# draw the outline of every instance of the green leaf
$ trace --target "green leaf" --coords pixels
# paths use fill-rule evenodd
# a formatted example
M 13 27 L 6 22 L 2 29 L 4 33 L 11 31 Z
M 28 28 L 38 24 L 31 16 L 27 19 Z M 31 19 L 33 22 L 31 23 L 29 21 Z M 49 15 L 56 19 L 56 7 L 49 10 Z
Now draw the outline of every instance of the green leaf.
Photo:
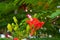
M 56 16 L 60 15 L 60 10 L 56 10 L 56 12 L 52 13 L 50 17 L 50 18 L 54 19 Z

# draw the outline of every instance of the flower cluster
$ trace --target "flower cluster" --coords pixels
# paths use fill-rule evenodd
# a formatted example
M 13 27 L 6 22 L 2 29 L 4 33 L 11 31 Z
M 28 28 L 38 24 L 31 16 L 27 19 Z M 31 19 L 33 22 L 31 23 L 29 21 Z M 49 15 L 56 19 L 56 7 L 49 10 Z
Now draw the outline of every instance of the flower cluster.
M 37 30 L 38 30 L 43 26 L 44 22 L 40 22 L 37 18 L 32 18 L 28 13 L 27 17 L 31 20 L 27 20 L 28 25 L 29 24 L 31 31 L 30 35 L 32 36 L 36 31 Z

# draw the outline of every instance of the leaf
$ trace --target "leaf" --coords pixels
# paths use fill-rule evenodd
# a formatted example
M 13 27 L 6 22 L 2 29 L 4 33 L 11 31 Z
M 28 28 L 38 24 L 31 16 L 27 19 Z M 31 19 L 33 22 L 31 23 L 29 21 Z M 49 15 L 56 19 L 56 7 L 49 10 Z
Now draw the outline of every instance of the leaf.
M 49 5 L 53 0 L 48 0 Z
M 18 21 L 16 17 L 14 15 L 13 19 L 16 24 Z
M 8 23 L 7 28 L 10 32 L 12 32 L 12 28 L 11 24 Z
M 52 13 L 50 17 L 50 18 L 54 19 L 56 16 L 60 15 L 60 10 L 56 10 L 56 12 Z
M 27 18 L 26 18 L 22 20 L 19 25 L 22 26 L 20 25 L 24 25 L 22 24 L 26 22 Z
M 29 32 L 30 28 L 29 25 L 27 25 L 26 30 L 26 32 Z
M 18 30 L 19 26 L 18 28 L 18 24 L 16 24 L 14 28 L 15 31 Z
M 37 4 L 38 1 L 36 0 L 32 0 L 28 1 L 30 0 L 25 0 L 25 3 L 28 4 L 35 4 L 33 5 Z

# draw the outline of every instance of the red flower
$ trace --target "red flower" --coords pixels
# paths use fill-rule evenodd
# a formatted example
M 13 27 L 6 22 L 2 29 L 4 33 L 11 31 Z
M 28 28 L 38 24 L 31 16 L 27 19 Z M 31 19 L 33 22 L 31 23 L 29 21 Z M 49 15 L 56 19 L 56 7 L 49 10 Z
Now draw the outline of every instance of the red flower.
M 33 18 L 29 15 L 27 15 L 30 20 L 27 20 L 28 25 L 29 24 L 31 30 L 31 34 L 32 36 L 34 32 L 35 34 L 35 31 L 39 29 L 43 26 L 44 22 L 40 22 L 37 18 Z
M 18 38 L 14 38 L 13 40 L 20 40 Z
M 31 30 L 33 25 L 34 27 L 33 28 L 37 29 L 37 30 L 41 28 L 43 26 L 44 22 L 40 22 L 38 19 L 34 18 L 33 18 L 32 22 L 31 20 L 27 20 L 28 25 L 29 24 Z

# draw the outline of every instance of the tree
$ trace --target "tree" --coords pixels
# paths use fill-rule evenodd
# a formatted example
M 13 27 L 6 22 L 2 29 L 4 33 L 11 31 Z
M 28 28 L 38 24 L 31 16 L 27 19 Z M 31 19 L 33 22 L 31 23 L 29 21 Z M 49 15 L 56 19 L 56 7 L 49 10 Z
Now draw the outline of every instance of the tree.
M 57 31 L 55 32 L 59 31 L 55 28 L 58 28 L 59 29 L 60 28 L 59 24 L 60 25 L 59 21 L 60 19 L 59 20 L 60 17 L 55 21 L 56 23 L 55 25 L 53 20 L 55 20 L 57 16 L 60 16 L 60 10 L 60 9 L 55 8 L 60 4 L 60 1 L 58 0 L 32 0 L 34 1 L 30 0 L 5 0 L 2 2 L 1 0 L 0 5 L 0 26 L 4 26 L 8 24 L 6 23 L 11 23 L 12 21 L 12 17 L 15 16 L 16 16 L 19 21 L 21 21 L 25 18 L 26 18 L 26 14 L 29 14 L 27 13 L 31 14 L 31 15 L 36 17 L 42 21 L 45 21 L 46 22 L 44 26 L 45 27 L 49 30 L 45 30 L 48 32 L 48 31 L 52 32 Z M 14 14 L 15 10 L 17 10 L 17 14 Z M 28 10 L 27 12 L 25 11 Z M 20 19 L 21 19 L 22 20 L 20 20 Z M 48 26 L 49 26 L 49 27 L 48 28 Z M 53 31 L 53 29 L 54 29 L 54 30 Z M 55 29 L 56 29 L 56 30 L 55 31 Z M 58 26 L 59 26 L 59 27 L 58 27 Z

